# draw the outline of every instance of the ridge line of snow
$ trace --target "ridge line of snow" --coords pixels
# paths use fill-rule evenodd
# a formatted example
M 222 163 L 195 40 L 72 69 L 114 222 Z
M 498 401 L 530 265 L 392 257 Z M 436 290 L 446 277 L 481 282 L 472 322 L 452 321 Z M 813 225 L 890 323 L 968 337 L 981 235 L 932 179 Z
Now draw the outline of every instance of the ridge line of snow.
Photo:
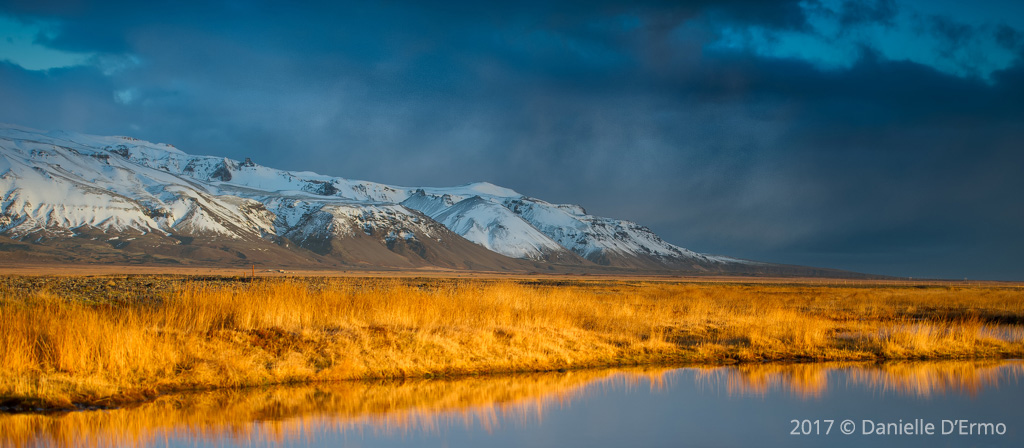
M 361 208 L 368 213 L 421 213 L 459 235 L 492 251 L 519 258 L 541 259 L 548 254 L 565 250 L 599 263 L 612 257 L 634 257 L 719 263 L 744 263 L 730 257 L 699 254 L 663 240 L 647 228 L 631 221 L 589 215 L 578 205 L 549 203 L 488 182 L 476 182 L 450 187 L 405 187 L 343 178 L 306 171 L 286 171 L 217 156 L 191 155 L 169 145 L 118 136 L 105 137 L 59 131 L 48 132 L 0 123 L 0 165 L 4 215 L 9 223 L 22 219 L 4 231 L 9 232 L 30 222 L 45 226 L 49 221 L 81 226 L 88 223 L 169 232 L 179 229 L 238 237 L 269 234 L 280 236 L 293 233 L 312 215 L 341 213 L 355 220 L 348 211 Z M 269 216 L 250 215 L 245 201 L 256 201 Z M 412 221 L 412 216 L 397 219 Z

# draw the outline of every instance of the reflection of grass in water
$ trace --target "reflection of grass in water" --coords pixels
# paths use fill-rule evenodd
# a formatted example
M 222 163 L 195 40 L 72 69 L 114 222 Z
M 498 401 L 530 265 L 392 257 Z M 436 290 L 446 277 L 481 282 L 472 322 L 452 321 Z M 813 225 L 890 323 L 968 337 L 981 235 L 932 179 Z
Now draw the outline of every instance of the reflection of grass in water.
M 137 401 L 174 390 L 373 378 L 445 376 L 666 362 L 721 362 L 777 360 L 856 360 L 1024 356 L 1024 340 L 995 337 L 990 329 L 995 324 L 1016 335 L 1024 318 L 1024 294 L 1015 287 L 920 288 L 648 283 L 619 281 L 576 281 L 559 283 L 436 279 L 308 279 L 245 282 L 182 282 L 149 290 L 140 286 L 136 299 L 112 279 L 85 300 L 68 300 L 63 290 L 24 290 L 9 286 L 0 287 L 0 405 L 71 407 L 73 403 L 112 404 Z M 120 291 L 104 302 L 101 291 Z
M 952 393 L 965 393 L 973 397 L 984 388 L 997 386 L 1000 382 L 1024 376 L 1024 363 L 1018 361 L 978 360 L 947 360 L 922 362 L 890 362 L 875 364 L 832 362 L 826 363 L 782 364 L 751 364 L 702 370 L 697 375 L 701 383 L 714 387 L 724 383 L 728 395 L 746 395 L 765 396 L 774 391 L 784 390 L 795 396 L 807 399 L 823 397 L 828 388 L 830 376 L 842 371 L 849 384 L 875 391 L 922 397 Z
M 773 390 L 788 390 L 792 395 L 804 398 L 819 398 L 827 389 L 829 372 L 847 363 L 821 363 L 775 364 L 767 363 L 705 369 L 699 369 L 697 379 L 703 385 L 712 389 L 724 386 L 728 395 L 746 395 L 765 396 Z
M 265 389 L 233 389 L 164 396 L 145 404 L 115 410 L 74 412 L 50 415 L 30 414 L 0 415 L 0 446 L 20 447 L 53 444 L 61 446 L 141 446 L 154 443 L 168 436 L 205 439 L 211 441 L 228 439 L 243 443 L 263 440 L 282 441 L 315 436 L 326 431 L 369 432 L 403 435 L 416 431 L 433 432 L 453 424 L 477 425 L 489 431 L 497 427 L 501 420 L 519 421 L 542 420 L 546 408 L 567 406 L 576 398 L 603 387 L 616 388 L 636 386 L 646 380 L 654 386 L 662 380 L 667 369 L 624 371 L 576 371 L 556 373 L 472 377 L 455 380 L 421 380 L 335 383 L 312 386 L 281 386 Z
M 489 432 L 510 421 L 517 425 L 542 421 L 547 410 L 571 405 L 576 400 L 608 390 L 628 390 L 646 386 L 658 391 L 674 378 L 673 369 L 635 369 L 612 371 L 576 371 L 556 373 L 472 377 L 455 380 L 448 379 L 336 383 L 313 386 L 279 386 L 271 388 L 232 389 L 163 396 L 149 403 L 115 410 L 75 412 L 50 415 L 28 414 L 0 415 L 0 447 L 21 447 L 45 445 L 74 446 L 140 446 L 157 444 L 169 437 L 204 440 L 208 442 L 231 441 L 236 443 L 279 442 L 313 439 L 331 432 L 356 437 L 367 434 L 407 437 L 419 433 L 436 434 L 451 426 L 479 427 Z M 855 386 L 874 391 L 922 396 L 957 392 L 971 394 L 1024 375 L 1024 362 L 937 361 L 876 364 L 826 363 L 804 364 L 764 364 L 721 367 L 696 368 L 698 386 L 716 388 L 724 386 L 729 395 L 765 395 L 785 391 L 805 399 L 819 398 L 827 391 L 828 381 L 842 377 Z
M 897 362 L 883 364 L 877 369 L 860 369 L 851 371 L 851 381 L 867 384 L 874 389 L 887 392 L 924 397 L 949 393 L 964 393 L 973 396 L 985 388 L 994 387 L 1010 378 L 1015 380 L 1024 375 L 1024 365 L 1020 362 L 972 361 L 945 361 L 925 363 Z

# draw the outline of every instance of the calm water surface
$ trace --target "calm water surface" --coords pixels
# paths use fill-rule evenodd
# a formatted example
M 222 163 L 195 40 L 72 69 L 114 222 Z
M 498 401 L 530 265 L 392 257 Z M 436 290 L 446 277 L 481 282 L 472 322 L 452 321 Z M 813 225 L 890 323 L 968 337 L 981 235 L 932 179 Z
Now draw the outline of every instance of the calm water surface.
M 151 403 L 118 410 L 78 412 L 57 415 L 0 415 L 0 446 L 192 446 L 513 447 L 839 446 L 1024 446 L 1024 363 L 1017 361 L 995 362 L 950 361 L 882 364 L 772 364 L 732 367 L 590 371 L 446 380 L 339 384 L 214 392 L 165 397 Z

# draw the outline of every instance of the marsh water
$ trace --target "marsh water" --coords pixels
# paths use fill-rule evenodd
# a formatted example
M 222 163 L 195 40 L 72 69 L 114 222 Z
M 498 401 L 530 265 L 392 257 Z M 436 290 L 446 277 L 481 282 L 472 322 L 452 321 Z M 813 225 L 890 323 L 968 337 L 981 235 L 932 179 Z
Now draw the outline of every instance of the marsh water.
M 509 447 L 848 446 L 1024 446 L 1024 363 L 1017 361 L 948 361 L 874 364 L 763 364 L 717 367 L 652 368 L 478 377 L 460 379 L 339 383 L 308 386 L 226 390 L 166 396 L 152 402 L 124 408 L 45 415 L 32 414 L 0 415 L 0 446 L 204 446 Z

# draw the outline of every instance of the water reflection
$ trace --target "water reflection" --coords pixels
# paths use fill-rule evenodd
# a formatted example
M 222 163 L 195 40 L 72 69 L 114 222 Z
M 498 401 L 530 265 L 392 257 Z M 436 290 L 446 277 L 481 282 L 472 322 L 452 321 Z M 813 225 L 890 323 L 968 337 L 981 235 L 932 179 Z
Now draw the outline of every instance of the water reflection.
M 700 369 L 697 376 L 701 383 L 710 387 L 724 386 L 728 394 L 765 396 L 771 391 L 787 391 L 791 394 L 805 399 L 821 398 L 835 381 L 835 377 L 841 377 L 846 384 L 879 393 L 887 393 L 927 397 L 937 394 L 957 393 L 975 397 L 980 390 L 998 386 L 1000 382 L 1017 379 L 1024 374 L 1024 363 L 1017 361 L 994 361 L 953 360 L 947 361 L 912 362 L 906 361 L 873 364 L 857 363 L 758 364 L 718 369 Z
M 143 405 L 107 411 L 88 411 L 51 415 L 0 415 L 0 446 L 162 446 L 185 440 L 188 444 L 235 445 L 323 442 L 327 446 L 350 437 L 363 441 L 366 437 L 384 436 L 405 440 L 443 432 L 450 428 L 464 428 L 491 435 L 501 427 L 538 427 L 546 425 L 545 416 L 573 407 L 573 403 L 613 394 L 612 406 L 640 393 L 657 394 L 679 389 L 695 390 L 696 401 L 677 404 L 689 410 L 660 410 L 655 412 L 691 412 L 722 398 L 753 397 L 770 401 L 780 396 L 799 401 L 825 401 L 839 387 L 872 397 L 892 395 L 921 400 L 948 395 L 976 397 L 980 392 L 1005 386 L 1019 388 L 1018 380 L 1024 373 L 1024 363 L 1017 361 L 947 361 L 873 364 L 826 363 L 814 364 L 761 364 L 724 367 L 658 368 L 605 371 L 590 371 L 469 378 L 456 380 L 423 380 L 392 382 L 357 382 L 260 389 L 214 391 L 167 396 Z
M 622 372 L 600 371 L 576 371 L 560 373 L 475 377 L 455 380 L 426 380 L 336 383 L 261 389 L 221 390 L 166 396 L 142 405 L 106 411 L 86 411 L 52 415 L 0 415 L 0 445 L 17 447 L 41 445 L 80 446 L 144 446 L 171 436 L 213 439 L 230 439 L 241 443 L 262 438 L 281 441 L 296 438 L 314 428 L 357 429 L 392 432 L 431 431 L 454 422 L 481 425 L 486 431 L 494 427 L 499 417 L 524 420 L 530 418 L 541 421 L 546 408 L 569 406 L 573 400 L 618 375 L 635 381 L 649 374 L 659 381 L 665 369 L 648 372 L 640 370 Z

